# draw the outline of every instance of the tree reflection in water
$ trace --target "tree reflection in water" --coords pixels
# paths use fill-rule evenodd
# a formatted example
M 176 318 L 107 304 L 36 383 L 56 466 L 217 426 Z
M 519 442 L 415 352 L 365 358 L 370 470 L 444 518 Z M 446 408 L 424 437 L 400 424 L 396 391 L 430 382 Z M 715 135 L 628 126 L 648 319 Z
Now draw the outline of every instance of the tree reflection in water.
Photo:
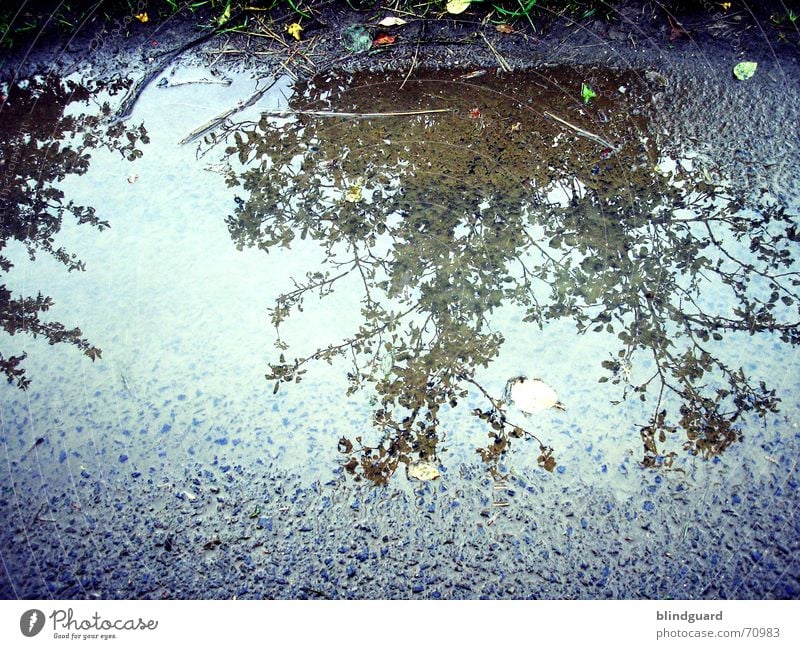
M 763 201 L 758 209 L 747 209 L 741 197 L 679 167 L 668 182 L 655 166 L 658 155 L 644 110 L 649 93 L 635 74 L 554 69 L 531 77 L 509 75 L 468 81 L 441 72 L 405 82 L 363 75 L 344 83 L 334 77 L 299 84 L 287 115 L 229 125 L 210 144 L 227 143 L 227 180 L 242 193 L 227 224 L 237 247 L 288 248 L 297 238 L 317 240 L 325 259 L 278 299 L 270 311 L 281 353 L 266 375 L 276 385 L 300 381 L 311 362 L 350 358 L 349 393 L 366 387 L 376 392 L 374 422 L 381 436 L 369 445 L 360 437 L 338 441 L 348 471 L 382 485 L 403 465 L 435 460 L 443 438 L 439 414 L 444 406 L 457 407 L 473 391 L 486 403 L 472 412 L 488 424 L 490 443 L 478 451 L 494 472 L 513 438 L 531 437 L 539 444 L 539 465 L 551 471 L 555 465 L 555 449 L 509 417 L 508 405 L 477 382 L 476 369 L 490 366 L 505 339 L 490 317 L 503 304 L 521 305 L 532 328 L 558 318 L 573 318 L 579 332 L 601 331 L 616 335 L 618 346 L 597 362 L 604 369 L 600 380 L 620 385 L 620 400 L 634 395 L 653 404 L 649 423 L 640 427 L 645 467 L 670 467 L 679 448 L 706 457 L 719 454 L 743 436 L 736 423 L 745 411 L 764 415 L 777 409 L 775 390 L 722 361 L 713 350 L 733 334 L 770 332 L 789 346 L 798 344 L 798 273 L 794 263 L 797 228 L 781 207 Z M 279 332 L 306 299 L 330 297 L 346 277 L 355 277 L 362 288 L 361 325 L 346 339 L 334 341 L 307 356 L 292 358 Z M 449 108 L 447 113 L 359 118 L 313 115 L 309 112 L 381 113 Z M 634 356 L 650 355 L 656 369 L 645 380 L 633 379 Z M 588 80 L 599 96 L 589 107 L 581 103 L 578 79 Z M 709 291 L 733 307 L 720 314 L 709 307 Z
M 71 174 L 82 175 L 89 169 L 91 150 L 100 147 L 119 152 L 125 159 L 133 160 L 142 155 L 137 145 L 149 141 L 144 127 L 128 128 L 121 122 L 109 125 L 110 106 L 100 98 L 113 95 L 126 87 L 126 82 L 82 84 L 49 76 L 19 82 L 0 90 L 0 252 L 12 241 L 21 242 L 32 261 L 40 253 L 49 254 L 71 271 L 85 269 L 78 256 L 55 243 L 65 217 L 72 217 L 80 224 L 88 224 L 101 230 L 109 227 L 109 223 L 96 214 L 94 207 L 79 205 L 67 199 L 58 184 Z M 64 342 L 75 345 L 93 360 L 100 357 L 101 350 L 91 344 L 77 327 L 70 329 L 62 323 L 43 319 L 43 315 L 54 303 L 49 296 L 15 296 L 5 283 L 0 288 L 0 324 L 11 336 L 22 333 L 44 338 L 51 344 Z M 25 389 L 31 383 L 22 365 L 26 354 L 7 355 L 0 351 L 0 369 L 11 383 Z M 14 265 L 8 257 L 0 254 L 0 270 L 6 274 Z M 86 113 L 77 112 L 79 107 L 86 109 Z

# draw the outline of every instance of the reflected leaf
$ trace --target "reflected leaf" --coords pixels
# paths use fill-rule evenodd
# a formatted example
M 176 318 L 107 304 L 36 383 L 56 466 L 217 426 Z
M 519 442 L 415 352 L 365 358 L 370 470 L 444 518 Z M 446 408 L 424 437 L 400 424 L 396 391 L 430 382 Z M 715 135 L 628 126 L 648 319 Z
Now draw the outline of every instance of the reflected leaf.
M 361 201 L 363 197 L 362 191 L 362 187 L 360 183 L 356 183 L 347 188 L 345 195 L 345 201 L 349 203 L 357 203 Z

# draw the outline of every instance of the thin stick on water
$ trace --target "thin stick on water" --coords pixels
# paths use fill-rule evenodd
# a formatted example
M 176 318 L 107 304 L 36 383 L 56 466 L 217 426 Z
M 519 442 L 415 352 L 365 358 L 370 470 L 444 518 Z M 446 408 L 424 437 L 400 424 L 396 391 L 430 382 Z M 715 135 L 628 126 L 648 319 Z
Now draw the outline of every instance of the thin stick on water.
M 202 79 L 182 81 L 172 82 L 164 85 L 165 87 L 172 88 L 185 85 L 205 84 L 230 86 L 233 80 L 229 79 L 210 79 L 202 78 Z
M 262 111 L 261 115 L 269 117 L 288 117 L 300 115 L 305 115 L 324 118 L 339 118 L 362 119 L 411 116 L 451 112 L 451 108 L 438 109 L 366 113 L 306 110 L 272 110 Z M 179 142 L 180 146 L 186 144 L 196 139 L 218 126 L 233 114 L 247 107 L 243 105 L 228 110 L 197 128 Z
M 416 67 L 419 50 L 420 45 L 417 43 L 412 61 L 409 70 L 399 88 L 401 90 L 402 90 Z
M 238 104 L 238 105 L 223 112 L 202 125 L 191 132 L 179 142 L 179 145 L 184 145 L 202 136 L 221 124 L 232 115 L 245 109 L 255 104 L 262 97 L 277 83 L 277 79 L 275 79 L 262 89 L 257 91 L 247 100 Z
M 574 125 L 559 117 L 547 111 L 543 111 L 544 116 L 554 120 L 571 129 L 584 138 L 590 139 L 616 152 L 620 148 L 600 136 Z
M 317 110 L 285 110 L 263 111 L 262 115 L 273 117 L 285 117 L 299 115 L 305 115 L 321 117 L 367 119 L 374 118 L 411 116 L 440 113 L 453 112 L 453 108 L 445 108 L 441 109 L 431 109 L 407 111 L 375 112 L 344 112 Z

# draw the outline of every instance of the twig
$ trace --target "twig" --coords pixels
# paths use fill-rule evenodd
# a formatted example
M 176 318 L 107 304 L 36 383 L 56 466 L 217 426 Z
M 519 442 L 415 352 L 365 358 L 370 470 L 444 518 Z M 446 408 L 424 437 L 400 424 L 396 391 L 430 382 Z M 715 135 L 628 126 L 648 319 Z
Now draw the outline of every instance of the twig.
M 222 85 L 228 86 L 231 85 L 232 81 L 231 79 L 207 79 L 203 78 L 203 79 L 183 81 L 179 81 L 174 83 L 168 83 L 165 87 L 171 88 L 186 85 L 199 84 Z
M 543 115 L 560 123 L 575 131 L 577 134 L 581 136 L 599 143 L 615 152 L 619 149 L 619 146 L 613 144 L 607 140 L 591 132 L 576 126 L 557 116 L 547 111 L 543 111 Z
M 500 53 L 496 49 L 491 43 L 482 31 L 479 33 L 497 60 L 501 68 L 505 72 L 511 72 L 512 68 Z
M 409 71 L 405 77 L 398 90 L 402 90 L 413 72 L 416 66 L 419 49 L 419 43 L 417 43 L 414 54 Z
M 505 416 L 505 411 L 495 399 L 473 378 L 463 374 L 460 378 L 476 387 L 491 404 L 493 409 L 501 414 L 504 424 L 511 427 L 513 429 L 518 430 L 527 436 L 533 439 L 544 449 L 544 445 L 536 435 L 509 421 Z
M 189 143 L 213 129 L 223 122 L 232 115 L 245 109 L 253 105 L 277 83 L 277 79 L 274 79 L 269 85 L 253 94 L 247 101 L 229 109 L 205 123 L 191 132 L 179 142 L 179 146 Z
M 40 522 L 55 523 L 55 519 L 49 518 L 45 518 L 41 516 L 42 512 L 48 503 L 43 503 L 35 515 L 32 523 Z

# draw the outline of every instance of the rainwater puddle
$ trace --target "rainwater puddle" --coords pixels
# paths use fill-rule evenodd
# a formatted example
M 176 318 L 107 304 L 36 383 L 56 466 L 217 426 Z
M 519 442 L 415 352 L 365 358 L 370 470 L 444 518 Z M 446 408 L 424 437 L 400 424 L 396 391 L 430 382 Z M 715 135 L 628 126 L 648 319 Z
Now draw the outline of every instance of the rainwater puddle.
M 233 75 L 219 84 L 193 71 L 148 88 L 125 123 L 110 120 L 126 87 L 87 87 L 49 77 L 6 90 L 0 125 L 3 165 L 3 277 L 2 406 L 4 544 L 4 595 L 24 597 L 752 597 L 797 595 L 796 461 L 798 449 L 798 283 L 796 210 L 765 193 L 744 196 L 717 174 L 719 165 L 688 148 L 663 147 L 650 101 L 655 81 L 635 72 L 554 68 L 520 76 L 450 72 L 320 77 L 301 83 Z

